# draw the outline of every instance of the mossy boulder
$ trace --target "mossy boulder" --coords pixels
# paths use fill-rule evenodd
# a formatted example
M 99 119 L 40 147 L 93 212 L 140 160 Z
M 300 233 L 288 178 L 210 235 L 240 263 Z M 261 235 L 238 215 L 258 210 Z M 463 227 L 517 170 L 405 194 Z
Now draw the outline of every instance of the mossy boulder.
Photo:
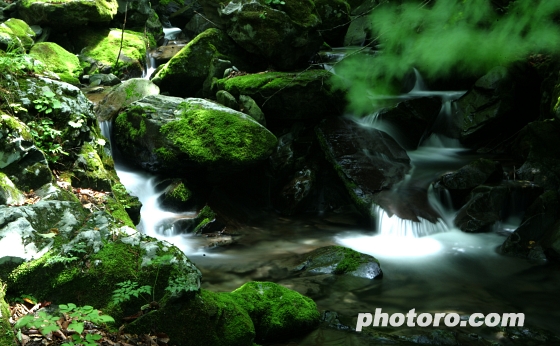
M 282 70 L 289 70 L 306 64 L 311 56 L 317 51 L 324 41 L 318 31 L 321 20 L 316 14 L 316 10 L 314 2 L 310 0 L 286 0 L 280 4 L 267 3 L 263 0 L 249 2 L 238 0 L 230 2 L 219 10 L 221 15 L 225 20 L 227 34 L 239 45 L 249 52 L 261 56 L 276 68 Z
M 160 309 L 149 313 L 136 320 L 125 327 L 125 331 L 133 333 L 143 333 L 143 331 L 153 329 L 165 332 L 173 344 L 179 346 L 196 346 L 200 345 L 215 346 L 227 346 L 231 345 L 248 346 L 254 346 L 255 328 L 251 318 L 231 294 L 227 293 L 216 293 L 203 289 L 193 297 L 179 299 L 160 307 Z
M 87 74 L 93 74 L 99 72 L 108 72 L 108 70 L 112 70 L 114 74 L 121 78 L 128 78 L 141 77 L 144 69 L 148 41 L 144 37 L 143 33 L 127 30 L 123 34 L 121 29 L 98 29 L 78 32 L 72 36 L 72 43 L 76 49 L 83 66 L 85 67 Z M 121 36 L 122 38 L 122 51 L 121 48 Z
M 179 249 L 164 241 L 159 241 L 141 234 L 126 226 L 120 226 L 108 213 L 101 211 L 91 213 L 78 202 L 42 201 L 30 206 L 7 209 L 0 208 L 1 213 L 11 213 L 14 221 L 1 229 L 2 243 L 13 238 L 12 234 L 19 235 L 24 241 L 26 253 L 22 259 L 22 252 L 2 252 L 2 265 L 8 266 L 17 258 L 28 261 L 9 271 L 4 279 L 8 285 L 8 294 L 14 297 L 29 293 L 40 300 L 44 299 L 59 303 L 72 302 L 79 305 L 91 305 L 114 317 L 116 321 L 138 311 L 144 302 L 141 298 L 131 297 L 127 300 L 118 302 L 112 300 L 111 292 L 120 287 L 116 284 L 129 280 L 137 282 L 140 286 L 147 285 L 152 286 L 155 299 L 160 300 L 178 299 L 184 295 L 189 295 L 199 290 L 201 276 L 200 272 Z M 21 208 L 33 209 L 34 215 Z M 32 246 L 36 251 L 31 254 Z
M 243 309 L 247 311 L 252 320 L 255 327 L 256 337 L 257 342 L 271 341 L 280 340 L 288 335 L 293 336 L 302 334 L 314 328 L 318 325 L 320 316 L 314 301 L 296 292 L 274 283 L 268 282 L 248 282 L 239 288 L 233 291 L 230 295 Z
M 152 81 L 158 85 L 162 92 L 168 92 L 170 95 L 184 97 L 193 96 L 211 96 L 203 94 L 203 88 L 208 90 L 213 77 L 222 77 L 224 70 L 218 71 L 216 76 L 212 73 L 215 64 L 219 64 L 221 60 L 226 60 L 235 65 L 241 63 L 239 56 L 241 55 L 240 51 L 232 40 L 223 31 L 213 28 L 205 31 L 198 35 L 185 46 L 176 54 L 157 72 Z
M 46 69 L 57 74 L 58 77 L 64 82 L 76 85 L 79 84 L 79 78 L 82 72 L 82 67 L 80 66 L 80 62 L 77 56 L 67 51 L 56 43 L 50 42 L 41 42 L 34 45 L 28 54 L 40 61 L 45 65 Z
M 230 78 L 226 78 L 216 81 L 214 86 L 215 90 L 226 90 L 238 99 L 242 95 L 250 96 L 262 110 L 267 120 L 276 119 L 280 120 L 319 119 L 340 115 L 343 111 L 345 106 L 344 94 L 339 91 L 335 91 L 331 80 L 333 74 L 324 70 L 309 70 L 301 72 L 271 72 L 252 74 Z
M 148 80 L 139 78 L 132 78 L 114 87 L 111 90 L 96 107 L 95 112 L 99 121 L 106 121 L 111 120 L 118 112 L 122 108 L 149 95 L 159 95 L 160 89 L 155 84 Z
M 45 0 L 25 0 L 18 3 L 18 14 L 24 21 L 30 24 L 45 25 L 58 28 L 73 28 L 84 26 L 90 23 L 108 23 L 114 16 L 117 12 L 118 5 L 116 0 L 96 0 L 92 1 L 78 0 L 65 0 L 61 1 Z
M 115 120 L 115 132 L 116 144 L 126 158 L 149 170 L 173 176 L 180 175 L 181 168 L 196 169 L 215 178 L 227 173 L 245 169 L 267 158 L 275 147 L 277 140 L 273 134 L 250 117 L 244 114 L 210 101 L 194 98 L 183 99 L 159 96 L 149 96 L 139 101 L 135 102 L 121 112 Z
M 27 23 L 19 19 L 11 18 L 0 24 L 0 49 L 5 50 L 9 47 L 18 49 L 20 46 L 24 51 L 29 51 L 33 45 L 36 36 L 34 32 Z

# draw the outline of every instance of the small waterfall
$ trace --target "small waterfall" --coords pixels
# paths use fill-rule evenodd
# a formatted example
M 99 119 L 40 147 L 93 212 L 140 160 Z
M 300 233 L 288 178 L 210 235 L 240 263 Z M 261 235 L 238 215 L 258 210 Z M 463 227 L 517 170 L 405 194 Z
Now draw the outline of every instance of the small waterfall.
M 165 192 L 165 188 L 161 188 L 161 179 L 155 175 L 128 166 L 120 156 L 118 150 L 114 147 L 112 139 L 112 123 L 109 121 L 100 122 L 101 133 L 109 140 L 117 174 L 121 182 L 132 195 L 138 197 L 142 205 L 140 222 L 136 228 L 147 235 L 157 238 L 164 239 L 171 242 L 187 253 L 193 253 L 195 250 L 190 240 L 191 235 L 182 233 L 179 225 L 179 221 L 191 220 L 196 216 L 196 212 L 190 211 L 177 213 L 164 210 L 159 201 L 160 196 Z
M 152 53 L 147 52 L 146 55 L 146 66 L 142 74 L 142 78 L 147 79 L 149 80 L 154 72 L 156 70 L 157 66 L 155 59 L 151 54 Z

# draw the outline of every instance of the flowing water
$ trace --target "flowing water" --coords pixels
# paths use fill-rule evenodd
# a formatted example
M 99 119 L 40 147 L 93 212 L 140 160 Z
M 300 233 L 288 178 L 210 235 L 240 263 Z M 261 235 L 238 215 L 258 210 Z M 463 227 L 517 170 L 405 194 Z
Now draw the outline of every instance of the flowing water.
M 430 204 L 441 216 L 436 225 L 424 220 L 419 223 L 392 217 L 380 208 L 375 208 L 377 233 L 357 225 L 352 215 L 334 214 L 282 217 L 272 214 L 239 230 L 240 236 L 230 247 L 210 249 L 205 238 L 181 234 L 174 229 L 174 221 L 193 217 L 195 211 L 180 214 L 167 212 L 161 209 L 156 198 L 164 191 L 158 187 L 158 178 L 125 165 L 115 152 L 116 170 L 122 182 L 143 204 L 139 229 L 152 236 L 170 241 L 180 248 L 193 260 L 203 273 L 202 287 L 216 291 L 230 291 L 250 280 L 278 281 L 290 288 L 291 280 L 274 272 L 275 264 L 322 246 L 338 244 L 375 256 L 380 261 L 384 274 L 383 279 L 369 281 L 358 288 L 350 289 L 335 285 L 326 288 L 315 300 L 321 310 L 331 310 L 349 318 L 356 317 L 359 312 L 374 312 L 377 307 L 388 313 L 398 312 L 405 313 L 414 307 L 417 312 L 456 312 L 462 315 L 476 313 L 525 313 L 525 325 L 537 326 L 560 334 L 560 301 L 556 299 L 560 275 L 557 265 L 530 262 L 524 259 L 506 257 L 498 254 L 497 249 L 519 222 L 520 215 L 496 227 L 494 232 L 479 234 L 468 234 L 455 229 L 452 222 L 455 212 L 430 190 L 430 182 L 443 173 L 458 169 L 472 159 L 472 155 L 454 141 L 437 135 L 424 139 L 419 149 L 408 152 L 414 168 L 405 181 L 395 188 L 395 192 L 403 194 L 415 187 L 427 188 Z M 418 84 L 409 94 L 400 97 L 439 96 L 444 101 L 440 118 L 451 111 L 451 99 L 459 97 L 463 92 L 427 92 Z M 373 115 L 363 121 L 363 125 L 381 128 L 391 133 L 392 129 L 378 123 Z M 324 345 L 337 344 L 326 339 L 319 343 L 316 339 L 303 341 L 302 345 Z M 111 128 L 104 122 L 101 129 L 108 138 Z

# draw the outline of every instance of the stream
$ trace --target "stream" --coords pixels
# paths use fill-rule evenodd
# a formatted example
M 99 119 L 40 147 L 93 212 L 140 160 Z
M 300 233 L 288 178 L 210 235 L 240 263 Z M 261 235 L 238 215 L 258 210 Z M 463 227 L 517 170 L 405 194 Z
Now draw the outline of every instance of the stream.
M 138 229 L 151 236 L 169 241 L 184 251 L 203 273 L 202 287 L 215 291 L 232 291 L 249 280 L 274 281 L 289 287 L 293 284 L 290 277 L 277 275 L 274 270 L 276 263 L 326 245 L 340 245 L 375 256 L 380 262 L 384 275 L 382 279 L 368 281 L 356 289 L 349 290 L 342 284 L 324 287 L 318 297 L 314 297 L 319 309 L 334 311 L 351 321 L 348 325 L 353 328 L 359 312 L 374 313 L 377 307 L 388 313 L 400 312 L 405 313 L 414 308 L 418 313 L 455 312 L 461 315 L 476 313 L 525 313 L 525 325 L 542 328 L 560 335 L 560 301 L 556 299 L 560 280 L 560 267 L 546 263 L 533 263 L 524 259 L 502 256 L 497 249 L 520 222 L 520 215 L 511 215 L 510 219 L 495 226 L 493 231 L 488 233 L 468 234 L 455 228 L 452 221 L 456 212 L 445 205 L 445 200 L 428 190 L 430 204 L 442 217 L 435 225 L 423 219 L 420 223 L 388 216 L 381 208 L 373 208 L 377 215 L 375 227 L 379 232 L 359 226 L 351 215 L 328 213 L 321 215 L 310 215 L 287 217 L 272 213 L 240 230 L 241 237 L 228 247 L 206 248 L 206 238 L 174 232 L 173 220 L 192 218 L 196 212 L 172 213 L 161 209 L 156 198 L 164 191 L 158 187 L 158 177 L 126 165 L 118 154 L 114 153 L 115 167 L 122 182 L 131 193 L 139 198 L 143 205 Z M 436 134 L 424 139 L 419 149 L 408 152 L 414 168 L 404 181 L 393 189 L 403 195 L 408 188 L 416 186 L 428 187 L 433 180 L 443 173 L 458 169 L 471 160 L 474 156 L 454 141 Z M 312 334 L 300 341 L 299 345 L 335 345 L 360 344 L 350 340 L 352 334 L 340 332 L 329 336 Z M 399 99 L 429 95 L 441 97 L 444 103 L 440 117 L 450 112 L 451 101 L 461 96 L 463 92 L 437 92 L 425 91 L 419 78 L 415 88 Z M 361 120 L 362 126 L 372 126 L 386 131 L 398 140 L 398 135 L 385 125 L 378 122 L 374 114 Z M 110 139 L 111 128 L 108 122 L 100 124 L 104 135 Z

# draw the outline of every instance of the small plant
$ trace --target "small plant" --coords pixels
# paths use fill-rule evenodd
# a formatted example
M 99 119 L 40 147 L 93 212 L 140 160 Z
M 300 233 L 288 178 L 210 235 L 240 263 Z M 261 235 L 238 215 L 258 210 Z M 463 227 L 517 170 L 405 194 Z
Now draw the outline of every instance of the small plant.
M 38 112 L 46 114 L 50 114 L 53 110 L 61 108 L 61 102 L 55 98 L 56 94 L 45 85 L 42 89 L 43 92 L 40 97 L 33 101 L 35 108 Z
M 47 156 L 47 160 L 53 163 L 57 162 L 61 155 L 69 155 L 62 147 L 61 131 L 55 129 L 53 121 L 49 118 L 39 118 L 39 119 L 30 121 L 27 124 L 38 148 L 42 150 Z
M 81 242 L 73 245 L 74 246 L 63 254 L 58 254 L 51 257 L 46 261 L 44 266 L 47 267 L 57 263 L 69 263 L 78 260 L 86 253 L 87 245 Z
M 113 291 L 112 301 L 116 304 L 124 302 L 130 300 L 132 296 L 137 297 L 142 294 L 146 294 L 150 295 L 152 291 L 152 287 L 148 285 L 138 287 L 138 282 L 127 281 L 118 283 L 117 284 L 120 288 Z
M 267 12 L 265 11 L 264 11 L 259 14 L 259 18 L 264 19 L 262 20 L 266 19 Z

